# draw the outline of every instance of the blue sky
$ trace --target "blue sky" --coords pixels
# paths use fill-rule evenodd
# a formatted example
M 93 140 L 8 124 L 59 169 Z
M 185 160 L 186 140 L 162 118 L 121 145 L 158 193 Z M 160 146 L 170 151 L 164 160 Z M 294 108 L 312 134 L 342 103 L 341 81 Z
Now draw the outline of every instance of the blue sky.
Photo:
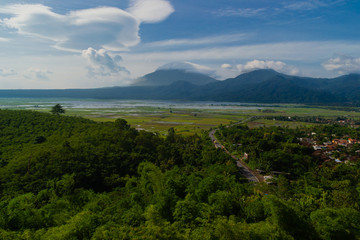
M 26 1 L 2 0 L 0 4 L 0 88 L 6 89 L 17 88 L 82 88 L 129 85 L 136 78 L 160 68 L 179 68 L 206 73 L 219 79 L 233 77 L 245 72 L 261 68 L 271 68 L 283 73 L 316 77 L 333 77 L 344 74 L 360 71 L 360 19 L 359 15 L 360 5 L 358 1 L 330 0 L 254 0 L 250 1 L 236 0 L 113 0 L 36 0 Z

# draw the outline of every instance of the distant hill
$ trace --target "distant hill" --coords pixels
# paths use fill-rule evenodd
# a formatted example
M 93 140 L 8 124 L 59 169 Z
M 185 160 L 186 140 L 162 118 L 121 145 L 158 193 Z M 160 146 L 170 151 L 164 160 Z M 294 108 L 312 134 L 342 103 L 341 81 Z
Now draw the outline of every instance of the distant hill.
M 268 80 L 276 76 L 284 76 L 283 74 L 279 73 L 274 70 L 270 69 L 264 69 L 262 70 L 256 70 L 242 74 L 234 78 L 230 78 L 225 81 L 227 85 L 238 86 L 244 86 L 250 84 L 255 84 L 263 82 Z
M 204 74 L 192 72 L 189 72 L 185 70 L 179 69 L 170 69 L 168 70 L 158 70 L 152 73 L 146 75 L 136 80 L 136 82 L 132 85 L 137 86 L 160 86 L 169 85 L 175 82 L 181 81 L 185 81 L 195 85 L 203 85 L 214 82 L 217 82 L 218 80 Z
M 194 99 L 199 100 L 227 101 L 244 102 L 280 103 L 299 103 L 316 104 L 345 102 L 345 99 L 330 92 L 325 90 L 302 87 L 297 80 L 283 74 L 280 74 L 274 71 L 262 70 L 252 72 L 242 75 L 236 78 L 226 80 L 220 83 L 209 84 L 201 88 L 200 93 L 196 94 Z
M 87 89 L 49 90 L 0 90 L 0 97 L 56 97 L 79 98 L 120 99 L 144 99 L 177 100 L 216 101 L 250 102 L 267 103 L 295 103 L 318 104 L 349 104 L 360 105 L 360 74 L 351 74 L 329 79 L 327 78 L 311 78 L 307 77 L 291 76 L 277 72 L 273 70 L 258 70 L 250 72 L 222 81 L 218 81 L 205 75 L 197 73 L 191 73 L 181 70 L 159 70 L 145 76 L 143 82 L 144 86 L 116 87 L 109 88 Z

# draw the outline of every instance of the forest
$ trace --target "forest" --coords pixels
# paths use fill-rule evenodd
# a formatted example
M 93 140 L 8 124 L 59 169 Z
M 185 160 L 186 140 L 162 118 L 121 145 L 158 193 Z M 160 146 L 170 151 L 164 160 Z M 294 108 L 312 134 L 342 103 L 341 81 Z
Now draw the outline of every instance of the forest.
M 151 132 L 134 130 L 124 119 L 118 119 L 114 122 L 96 122 L 82 118 L 30 111 L 0 110 L 0 239 L 144 239 L 310 239 L 360 239 L 359 195 L 360 191 L 360 165 L 357 161 L 350 164 L 321 164 L 321 159 L 312 155 L 313 149 L 298 144 L 298 138 L 314 131 L 321 137 L 346 134 L 356 137 L 360 136 L 360 129 L 341 126 L 320 126 L 309 129 L 291 129 L 278 127 L 250 129 L 243 125 L 230 128 L 222 127 L 219 137 L 232 146 L 239 143 L 239 152 L 249 151 L 249 166 L 260 167 L 267 171 L 275 170 L 288 172 L 292 175 L 279 176 L 273 185 L 248 183 L 240 174 L 233 159 L 219 149 L 214 148 L 206 130 L 202 134 L 185 137 L 177 134 L 171 127 L 166 137 Z

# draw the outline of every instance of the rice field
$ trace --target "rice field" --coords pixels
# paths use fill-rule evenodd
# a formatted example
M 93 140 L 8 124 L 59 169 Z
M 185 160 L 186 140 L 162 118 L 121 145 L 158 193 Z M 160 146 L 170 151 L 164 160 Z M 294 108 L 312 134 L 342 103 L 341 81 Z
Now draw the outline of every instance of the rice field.
M 35 99 L 13 98 L 0 98 L 0 109 L 16 109 L 49 112 L 54 104 L 61 104 L 66 111 L 65 115 L 74 116 L 79 116 L 100 122 L 113 121 L 119 118 L 125 119 L 131 126 L 141 130 L 153 131 L 165 135 L 169 128 L 174 128 L 176 132 L 184 135 L 199 134 L 203 131 L 221 125 L 227 125 L 231 123 L 240 121 L 251 116 L 257 116 L 261 118 L 248 123 L 250 127 L 273 126 L 287 126 L 291 127 L 302 126 L 309 126 L 309 123 L 289 122 L 284 122 L 262 119 L 261 116 L 320 116 L 326 118 L 335 118 L 341 116 L 356 119 L 360 119 L 360 113 L 349 109 L 338 110 L 300 105 L 286 104 L 279 105 L 261 104 L 206 102 L 159 101 L 131 100 L 106 100 L 84 99 Z

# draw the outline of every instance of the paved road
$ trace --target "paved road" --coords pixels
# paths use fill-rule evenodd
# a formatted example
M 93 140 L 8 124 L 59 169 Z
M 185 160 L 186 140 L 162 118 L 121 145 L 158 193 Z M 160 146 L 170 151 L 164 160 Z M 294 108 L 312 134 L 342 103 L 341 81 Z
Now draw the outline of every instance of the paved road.
M 242 160 L 235 156 L 230 153 L 214 136 L 217 130 L 219 130 L 220 129 L 215 129 L 209 132 L 209 136 L 214 144 L 215 147 L 223 149 L 224 151 L 234 159 L 235 159 L 238 167 L 239 167 L 240 171 L 241 174 L 248 179 L 249 182 L 263 182 L 264 180 L 262 176 L 258 174 L 257 174 L 248 167 Z M 249 120 L 250 119 L 246 119 L 242 121 L 231 125 L 229 126 L 237 125 Z

